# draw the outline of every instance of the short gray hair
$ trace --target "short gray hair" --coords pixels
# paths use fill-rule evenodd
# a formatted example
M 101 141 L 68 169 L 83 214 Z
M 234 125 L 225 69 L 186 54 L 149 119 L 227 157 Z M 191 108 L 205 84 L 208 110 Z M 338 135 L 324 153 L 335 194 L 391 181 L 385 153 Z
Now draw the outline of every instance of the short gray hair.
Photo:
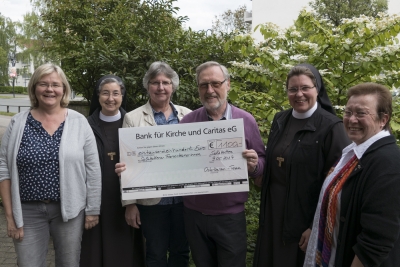
M 110 78 L 103 79 L 97 89 L 97 94 L 99 95 L 104 85 L 112 83 L 115 83 L 119 85 L 121 90 L 121 93 L 124 97 L 125 92 L 125 88 L 124 84 L 120 81 L 114 78 Z
M 201 72 L 210 67 L 216 66 L 220 67 L 222 72 L 223 72 L 224 77 L 226 80 L 230 80 L 230 75 L 228 69 L 223 65 L 215 61 L 209 61 L 199 65 L 196 69 L 196 79 L 197 85 L 199 82 L 199 77 L 201 73 Z
M 179 85 L 179 77 L 177 73 L 171 68 L 169 64 L 160 61 L 156 61 L 151 64 L 143 79 L 143 85 L 146 90 L 148 90 L 148 84 L 150 80 L 155 78 L 160 74 L 164 74 L 167 78 L 171 79 L 173 91 L 174 92 L 178 89 Z

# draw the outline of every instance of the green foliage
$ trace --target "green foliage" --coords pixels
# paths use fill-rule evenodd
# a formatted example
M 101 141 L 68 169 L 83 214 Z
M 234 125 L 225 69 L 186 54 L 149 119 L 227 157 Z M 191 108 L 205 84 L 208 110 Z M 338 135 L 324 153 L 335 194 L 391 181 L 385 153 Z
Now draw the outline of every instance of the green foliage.
M 396 90 L 395 95 L 393 98 L 393 111 L 391 119 L 391 128 L 396 137 L 397 141 L 397 144 L 400 144 L 400 99 L 398 94 L 398 90 Z
M 196 66 L 207 60 L 216 60 L 223 63 L 240 58 L 240 53 L 233 51 L 228 53 L 224 51 L 224 45 L 231 35 L 227 34 L 208 36 L 204 31 L 197 32 L 183 29 L 182 24 L 187 18 L 174 16 L 176 9 L 173 5 L 176 0 L 144 1 L 135 0 L 131 1 L 109 0 L 91 1 L 68 0 L 64 1 L 37 0 L 43 23 L 39 24 L 42 34 L 44 51 L 53 55 L 58 58 L 74 90 L 78 93 L 82 93 L 85 98 L 90 99 L 96 82 L 102 75 L 112 73 L 122 77 L 128 90 L 128 111 L 141 105 L 147 100 L 147 94 L 143 88 L 142 79 L 150 64 L 155 61 L 166 61 L 177 72 L 181 80 L 180 88 L 173 97 L 173 101 L 192 108 L 199 106 L 194 75 Z
M 253 179 L 249 179 L 250 181 L 250 185 L 249 198 L 246 204 L 245 209 L 246 217 L 247 233 L 248 239 L 247 246 L 247 250 L 249 253 L 247 259 L 250 264 L 253 258 L 252 258 L 255 250 L 256 240 L 257 240 L 258 226 L 259 215 L 260 209 L 259 210 L 260 204 L 260 194 L 261 196 L 260 189 L 254 185 Z
M 45 45 L 46 40 L 42 36 L 41 28 L 46 27 L 39 14 L 33 11 L 28 13 L 23 16 L 23 23 L 17 22 L 19 33 L 17 37 L 18 46 L 23 47 L 22 51 L 18 55 L 18 59 L 24 62 L 28 62 L 33 61 L 35 65 L 34 67 L 35 69 L 39 66 L 47 62 L 54 61 L 50 52 L 45 53 L 42 49 Z M 30 77 L 33 74 L 27 69 L 20 70 Z M 51 42 L 48 39 L 47 42 Z
M 350 18 L 357 17 L 363 15 L 377 17 L 379 12 L 386 12 L 388 8 L 388 0 L 313 0 L 310 4 L 316 11 L 318 15 L 323 18 L 327 19 L 336 26 L 341 24 L 342 19 L 346 18 Z
M 25 87 L 19 86 L 15 86 L 14 89 L 14 93 L 17 94 L 27 94 L 27 88 Z M 13 87 L 11 86 L 0 86 L 0 93 L 4 93 L 11 94 L 13 93 Z
M 358 18 L 343 20 L 343 24 L 336 27 L 319 19 L 316 15 L 308 12 L 302 11 L 293 27 L 283 31 L 276 26 L 271 24 L 260 25 L 260 30 L 266 40 L 260 44 L 256 46 L 248 36 L 236 37 L 226 48 L 240 50 L 243 55 L 247 57 L 247 61 L 239 62 L 233 62 L 232 72 L 238 82 L 233 84 L 231 99 L 237 105 L 251 112 L 257 119 L 265 140 L 274 114 L 278 111 L 289 107 L 285 90 L 286 75 L 293 66 L 302 62 L 308 62 L 314 65 L 321 72 L 331 100 L 340 115 L 343 106 L 346 102 L 346 90 L 352 86 L 364 82 L 377 82 L 392 88 L 400 86 L 400 49 L 397 36 L 400 32 L 400 16 L 381 15 L 376 18 L 362 16 Z M 396 103 L 394 108 L 396 112 L 400 108 Z M 397 136 L 400 131 L 396 131 Z
M 15 25 L 10 19 L 5 17 L 0 14 L 0 85 L 9 85 L 9 69 L 8 54 L 14 46 L 15 42 L 16 32 Z
M 4 48 L 0 46 L 0 84 L 8 84 L 8 63 L 7 52 Z
M 6 116 L 10 116 L 11 117 L 15 115 L 17 113 L 8 112 L 0 111 L 0 115 Z M 1 197 L 0 199 L 0 204 L 1 202 Z

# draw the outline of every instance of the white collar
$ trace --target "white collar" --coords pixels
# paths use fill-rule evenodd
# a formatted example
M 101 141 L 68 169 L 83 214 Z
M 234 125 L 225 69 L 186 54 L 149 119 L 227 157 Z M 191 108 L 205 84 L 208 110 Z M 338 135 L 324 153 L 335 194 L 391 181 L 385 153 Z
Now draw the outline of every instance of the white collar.
M 292 110 L 292 116 L 297 119 L 305 119 L 311 117 L 312 115 L 316 110 L 318 106 L 318 104 L 316 101 L 315 104 L 312 108 L 307 111 L 303 113 L 298 113 L 300 112 L 295 111 L 295 109 Z
M 385 130 L 382 130 L 364 142 L 359 145 L 356 145 L 353 141 L 350 145 L 343 149 L 343 154 L 347 153 L 351 150 L 353 150 L 356 155 L 358 159 L 360 159 L 368 148 L 374 143 L 380 139 L 390 135 L 389 131 Z
M 100 120 L 107 122 L 113 122 L 117 121 L 121 118 L 121 114 L 119 110 L 118 109 L 118 114 L 112 116 L 108 116 L 104 115 L 100 110 L 99 116 Z

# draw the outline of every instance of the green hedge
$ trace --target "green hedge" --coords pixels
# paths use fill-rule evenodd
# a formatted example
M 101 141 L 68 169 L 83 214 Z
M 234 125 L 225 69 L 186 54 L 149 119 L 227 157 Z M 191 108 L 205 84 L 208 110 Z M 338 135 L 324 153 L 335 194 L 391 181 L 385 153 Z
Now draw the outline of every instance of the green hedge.
M 15 86 L 14 88 L 14 92 L 18 94 L 27 94 L 27 88 L 25 87 L 19 86 Z M 0 93 L 13 93 L 13 87 L 11 86 L 0 86 Z

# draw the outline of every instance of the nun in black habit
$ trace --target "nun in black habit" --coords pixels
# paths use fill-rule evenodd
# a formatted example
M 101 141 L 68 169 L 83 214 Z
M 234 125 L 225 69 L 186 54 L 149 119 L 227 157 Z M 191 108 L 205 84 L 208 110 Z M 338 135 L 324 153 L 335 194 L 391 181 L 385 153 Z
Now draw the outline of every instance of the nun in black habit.
M 80 267 L 112 267 L 116 266 L 121 267 L 140 267 L 145 266 L 144 247 L 143 239 L 141 230 L 133 228 L 126 223 L 125 216 L 125 208 L 122 204 L 119 178 L 115 171 L 115 164 L 119 162 L 119 152 L 118 129 L 122 127 L 123 119 L 126 113 L 123 108 L 126 102 L 125 96 L 126 92 L 125 87 L 122 81 L 119 77 L 112 75 L 105 75 L 97 83 L 92 98 L 88 121 L 95 135 L 98 149 L 102 173 L 102 184 L 101 211 L 99 223 L 97 226 L 89 230 L 84 231 L 82 239 L 81 256 Z
M 289 101 L 292 108 L 278 113 L 274 117 L 269 136 L 266 151 L 266 166 L 262 183 L 259 228 L 254 258 L 253 266 L 264 267 L 292 267 L 303 266 L 305 254 L 320 190 L 324 180 L 330 169 L 341 156 L 342 149 L 350 143 L 341 120 L 336 115 L 329 99 L 319 71 L 309 64 L 301 64 L 292 68 L 287 76 L 286 90 Z

